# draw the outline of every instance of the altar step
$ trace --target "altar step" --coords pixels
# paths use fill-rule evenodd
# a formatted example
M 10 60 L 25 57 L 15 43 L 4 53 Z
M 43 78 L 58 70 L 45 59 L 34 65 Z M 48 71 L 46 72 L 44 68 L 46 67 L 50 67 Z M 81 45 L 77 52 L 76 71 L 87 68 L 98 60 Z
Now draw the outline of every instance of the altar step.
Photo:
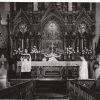
M 55 93 L 38 93 L 36 97 L 35 96 L 35 100 L 41 99 L 39 100 L 44 99 L 42 100 L 46 99 L 44 100 L 50 100 L 48 99 L 53 100 L 51 99 L 56 100 L 69 100 L 67 96 L 63 94 Z
M 67 95 L 66 94 L 67 86 L 66 88 L 67 84 L 66 86 L 66 81 L 61 80 L 59 81 L 54 81 L 56 80 L 51 81 L 47 81 L 46 79 L 46 81 L 42 81 L 38 80 L 36 83 L 36 94 L 35 98 L 36 100 L 40 99 L 44 99 L 42 100 L 46 99 L 50 100 L 48 99 L 53 99 L 53 100 L 57 99 L 64 100 L 62 99 L 67 100 Z

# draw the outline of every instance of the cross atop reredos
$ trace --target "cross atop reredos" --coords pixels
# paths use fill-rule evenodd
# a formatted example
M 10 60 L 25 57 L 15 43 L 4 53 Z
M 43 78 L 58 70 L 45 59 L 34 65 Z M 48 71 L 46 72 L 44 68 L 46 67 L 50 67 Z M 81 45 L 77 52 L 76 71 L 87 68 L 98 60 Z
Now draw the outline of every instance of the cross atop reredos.
M 55 48 L 54 42 L 53 41 L 51 45 L 52 53 L 54 52 L 54 48 Z

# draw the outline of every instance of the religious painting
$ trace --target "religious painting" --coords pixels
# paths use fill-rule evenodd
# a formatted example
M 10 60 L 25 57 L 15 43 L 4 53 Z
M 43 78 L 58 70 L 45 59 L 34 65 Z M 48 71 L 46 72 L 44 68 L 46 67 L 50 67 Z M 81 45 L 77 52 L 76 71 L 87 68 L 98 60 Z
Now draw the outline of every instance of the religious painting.
M 59 50 L 63 48 L 63 44 L 62 40 L 61 36 L 62 38 L 62 34 L 59 24 L 55 21 L 52 20 L 48 22 L 44 27 L 43 33 L 42 36 L 42 48 L 44 51 L 48 50 L 46 51 L 53 52 L 57 52 L 58 50 L 58 52 L 62 50 Z

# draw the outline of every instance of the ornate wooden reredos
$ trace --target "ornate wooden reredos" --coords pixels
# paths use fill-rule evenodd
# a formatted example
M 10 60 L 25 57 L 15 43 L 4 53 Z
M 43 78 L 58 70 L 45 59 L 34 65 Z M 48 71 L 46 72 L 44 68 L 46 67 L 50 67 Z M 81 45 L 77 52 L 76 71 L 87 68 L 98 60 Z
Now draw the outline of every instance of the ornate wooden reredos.
M 42 36 L 41 41 L 41 48 L 42 52 L 47 52 L 49 51 L 50 53 L 51 49 L 51 46 L 54 46 L 55 48 L 57 53 L 62 53 L 64 49 L 64 25 L 65 27 L 64 22 L 64 20 L 62 16 L 61 15 L 61 14 L 57 9 L 54 4 L 50 4 L 47 10 L 43 16 L 41 20 L 41 38 Z
M 12 46 L 12 50 L 19 48 L 23 49 L 27 48 L 29 51 L 33 48 L 34 44 L 42 53 L 46 53 L 51 52 L 51 49 L 50 49 L 52 46 L 55 47 L 55 52 L 60 53 L 64 53 L 64 50 L 69 46 L 76 50 L 77 50 L 77 46 L 81 52 L 84 48 L 85 47 L 89 49 L 93 48 L 92 47 L 92 40 L 94 36 L 95 28 L 95 16 L 94 11 L 87 11 L 83 8 L 80 9 L 80 10 L 69 12 L 71 11 L 66 11 L 66 9 L 59 8 L 56 4 L 57 3 L 49 3 L 47 9 L 40 10 L 36 11 L 30 10 L 25 11 L 22 9 L 21 8 L 19 12 L 15 11 L 10 12 L 13 13 L 13 16 L 11 16 L 11 24 L 10 22 L 11 28 L 11 32 Z

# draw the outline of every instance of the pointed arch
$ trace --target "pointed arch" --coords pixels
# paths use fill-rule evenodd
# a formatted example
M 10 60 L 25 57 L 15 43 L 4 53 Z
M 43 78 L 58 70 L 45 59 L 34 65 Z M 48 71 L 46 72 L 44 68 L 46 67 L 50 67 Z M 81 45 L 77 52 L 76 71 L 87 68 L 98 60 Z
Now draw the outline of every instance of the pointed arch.
M 80 14 L 77 16 L 76 21 L 76 32 L 78 27 L 81 23 L 85 23 L 87 26 L 90 32 L 91 30 L 91 26 L 93 22 L 93 21 L 90 17 L 89 15 L 83 7 L 80 11 Z
M 41 27 L 43 28 L 46 23 L 51 20 L 54 20 L 58 22 L 62 29 L 63 28 L 64 28 L 64 20 L 61 14 L 57 9 L 54 3 L 50 3 L 47 10 L 46 11 L 44 15 L 41 20 Z M 65 29 L 63 29 L 63 30 L 64 30 Z
M 17 34 L 16 33 L 18 30 L 17 29 L 21 23 L 25 23 L 28 27 L 29 30 L 30 28 L 30 22 L 27 16 L 21 8 L 20 10 L 15 17 L 13 21 L 14 21 L 14 26 L 13 33 L 16 37 Z
M 58 11 L 55 4 L 54 3 L 50 3 L 47 10 L 46 11 L 44 15 L 41 20 L 42 23 L 44 19 L 49 15 L 53 13 L 54 14 L 58 16 L 60 17 L 58 18 L 62 18 L 60 19 L 64 21 L 62 16 L 60 12 L 61 11 Z

